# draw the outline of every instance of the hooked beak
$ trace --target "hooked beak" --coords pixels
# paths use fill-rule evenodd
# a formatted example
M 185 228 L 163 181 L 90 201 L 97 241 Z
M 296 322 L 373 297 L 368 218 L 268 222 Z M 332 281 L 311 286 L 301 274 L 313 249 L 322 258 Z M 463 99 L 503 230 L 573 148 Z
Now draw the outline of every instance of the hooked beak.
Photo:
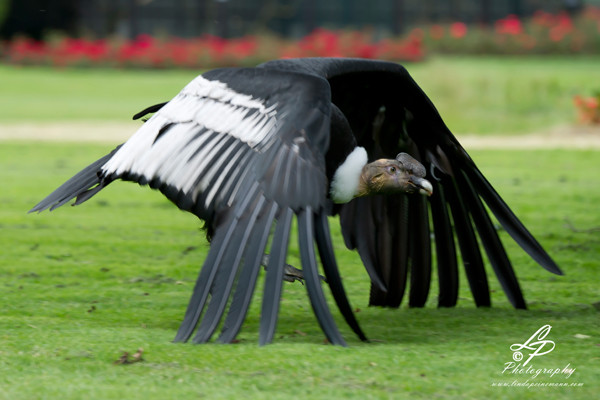
M 410 182 L 418 188 L 419 188 L 419 193 L 423 195 L 431 196 L 433 193 L 433 188 L 431 184 L 428 180 L 419 177 L 413 176 L 412 175 L 409 179 Z

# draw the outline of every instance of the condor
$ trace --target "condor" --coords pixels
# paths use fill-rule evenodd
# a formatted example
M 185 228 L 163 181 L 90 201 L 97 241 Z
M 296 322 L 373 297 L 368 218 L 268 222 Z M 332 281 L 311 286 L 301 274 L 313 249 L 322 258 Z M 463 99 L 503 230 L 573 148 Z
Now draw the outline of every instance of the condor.
M 210 71 L 194 79 L 171 101 L 144 109 L 134 119 L 155 112 L 128 141 L 75 175 L 30 211 L 53 209 L 72 200 L 80 204 L 117 179 L 133 181 L 159 190 L 179 207 L 205 220 L 211 245 L 175 341 L 187 341 L 196 330 L 193 343 L 209 342 L 222 321 L 218 342 L 233 342 L 246 316 L 263 260 L 267 260 L 258 343 L 271 343 L 276 327 L 292 221 L 295 217 L 302 270 L 311 304 L 320 326 L 331 344 L 346 345 L 326 303 L 318 268 L 317 253 L 330 290 L 342 315 L 360 339 L 366 340 L 346 296 L 335 259 L 327 217 L 338 214 L 346 247 L 357 250 L 371 280 L 370 305 L 398 307 L 408 286 L 408 304 L 413 307 L 424 307 L 430 288 L 433 250 L 436 254 L 439 289 L 438 306 L 453 307 L 458 300 L 458 248 L 476 306 L 491 306 L 480 242 L 511 304 L 518 309 L 527 307 L 510 262 L 488 214 L 488 208 L 513 239 L 541 266 L 556 274 L 562 274 L 559 268 L 503 201 L 446 126 L 434 106 L 403 67 L 393 63 L 369 60 L 312 58 L 270 61 L 255 68 L 227 68 Z

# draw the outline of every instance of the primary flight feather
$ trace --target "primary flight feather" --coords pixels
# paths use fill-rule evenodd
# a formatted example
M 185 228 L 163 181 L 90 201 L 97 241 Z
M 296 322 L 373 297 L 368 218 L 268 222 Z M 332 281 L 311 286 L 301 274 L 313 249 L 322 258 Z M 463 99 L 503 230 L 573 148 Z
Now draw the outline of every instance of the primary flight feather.
M 502 200 L 446 126 L 433 105 L 402 65 L 373 60 L 312 58 L 270 61 L 255 68 L 226 68 L 210 71 L 194 79 L 171 101 L 151 107 L 135 115 L 135 119 L 155 112 L 128 141 L 81 171 L 39 203 L 31 211 L 53 210 L 75 198 L 75 204 L 81 204 L 116 179 L 132 181 L 157 189 L 181 208 L 204 220 L 212 242 L 175 341 L 193 340 L 198 343 L 210 341 L 222 321 L 218 342 L 233 342 L 244 321 L 262 265 L 267 264 L 261 311 L 259 343 L 271 343 L 275 331 L 286 265 L 286 258 L 293 217 L 297 219 L 298 241 L 303 275 L 313 310 L 329 342 L 345 345 L 326 302 L 318 267 L 319 259 L 334 299 L 346 321 L 361 340 L 366 340 L 346 296 L 337 265 L 329 232 L 328 215 L 339 215 L 346 247 L 358 251 L 371 280 L 370 305 L 398 307 L 409 287 L 409 306 L 422 307 L 428 298 L 432 268 L 432 249 L 436 250 L 439 281 L 438 306 L 453 307 L 458 299 L 458 248 L 476 306 L 490 306 L 490 296 L 479 241 L 510 302 L 517 308 L 527 307 L 510 262 L 488 214 L 485 204 L 515 241 L 543 268 L 560 275 L 560 269 Z

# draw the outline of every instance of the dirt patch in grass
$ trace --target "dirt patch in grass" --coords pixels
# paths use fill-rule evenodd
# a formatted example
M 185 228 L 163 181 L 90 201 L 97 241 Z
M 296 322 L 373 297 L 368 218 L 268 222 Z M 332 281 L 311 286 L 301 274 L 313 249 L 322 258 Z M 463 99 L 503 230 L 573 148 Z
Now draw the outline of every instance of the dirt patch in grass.
M 139 121 L 123 122 L 62 122 L 40 123 L 0 124 L 0 140 L 23 140 L 46 141 L 84 142 L 93 142 L 117 144 L 125 141 L 133 134 L 140 125 Z M 458 139 L 466 149 L 487 148 L 522 149 L 543 148 L 547 149 L 556 148 L 567 148 L 600 149 L 600 126 L 575 126 L 560 126 L 541 131 L 523 135 L 491 135 L 457 134 Z
M 570 126 L 560 126 L 528 134 L 503 136 L 497 135 L 456 135 L 465 149 L 473 149 L 477 148 L 488 149 L 558 149 L 562 148 L 577 149 L 600 149 L 600 126 L 568 125 Z

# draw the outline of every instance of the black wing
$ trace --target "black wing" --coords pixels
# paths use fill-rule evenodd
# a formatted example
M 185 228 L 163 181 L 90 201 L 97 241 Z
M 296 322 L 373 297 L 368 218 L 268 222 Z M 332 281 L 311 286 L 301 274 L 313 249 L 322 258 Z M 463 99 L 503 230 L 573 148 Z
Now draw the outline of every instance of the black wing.
M 460 249 L 467 278 L 477 306 L 490 306 L 490 300 L 487 277 L 477 238 L 481 242 L 493 269 L 511 303 L 518 308 L 527 308 L 513 269 L 485 207 L 484 202 L 507 232 L 533 259 L 550 272 L 562 274 L 560 269 L 504 202 L 446 126 L 432 103 L 403 67 L 389 62 L 345 59 L 274 60 L 261 66 L 267 68 L 310 73 L 326 78 L 330 82 L 333 102 L 347 117 L 359 145 L 367 149 L 370 159 L 383 157 L 392 158 L 402 151 L 409 153 L 424 164 L 434 185 L 434 194 L 427 203 L 423 198 L 404 195 L 356 199 L 339 209 L 344 240 L 350 249 L 357 249 L 373 281 L 370 304 L 399 307 L 410 276 L 409 306 L 423 306 L 429 293 L 432 261 L 430 224 L 434 234 L 440 290 L 438 306 L 455 306 L 458 296 L 458 267 L 456 246 Z M 375 283 L 384 282 L 384 288 Z
M 239 330 L 248 309 L 269 237 L 272 241 L 263 298 L 259 343 L 270 343 L 275 330 L 281 292 L 281 276 L 286 257 L 292 218 L 297 215 L 300 253 L 309 297 L 318 320 L 329 341 L 335 344 L 345 344 L 334 322 L 321 288 L 314 246 L 316 242 L 333 295 L 345 318 L 358 335 L 364 339 L 346 298 L 333 256 L 326 216 L 327 182 L 324 157 L 329 145 L 331 100 L 328 82 L 321 78 L 304 74 L 258 69 L 221 69 L 208 72 L 192 81 L 170 102 L 151 107 L 141 113 L 156 112 L 130 139 L 114 152 L 93 163 L 31 210 L 39 211 L 61 205 L 78 195 L 82 202 L 115 179 L 134 181 L 160 190 L 181 209 L 189 211 L 206 221 L 212 236 L 210 251 L 200 273 L 183 321 L 175 340 L 187 341 L 199 325 L 193 342 L 206 342 L 211 338 L 225 315 L 219 341 L 232 342 Z

